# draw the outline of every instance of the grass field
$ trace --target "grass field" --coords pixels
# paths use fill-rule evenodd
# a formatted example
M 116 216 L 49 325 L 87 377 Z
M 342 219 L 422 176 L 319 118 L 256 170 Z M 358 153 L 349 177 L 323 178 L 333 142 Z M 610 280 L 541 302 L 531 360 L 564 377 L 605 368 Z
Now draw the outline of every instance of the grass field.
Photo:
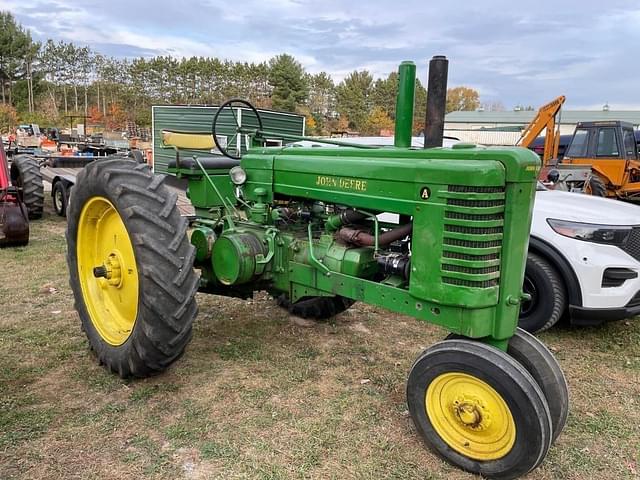
M 32 223 L 32 243 L 26 248 L 0 251 L 0 479 L 238 478 L 399 479 L 456 479 L 473 478 L 447 465 L 423 447 L 416 434 L 406 408 L 404 390 L 408 368 L 422 349 L 446 334 L 442 330 L 359 303 L 330 323 L 305 325 L 282 311 L 264 293 L 249 302 L 199 294 L 200 313 L 195 324 L 194 338 L 183 357 L 165 374 L 145 380 L 124 381 L 100 368 L 88 347 L 73 306 L 65 259 L 64 222 L 48 209 L 43 220 Z M 640 467 L 640 322 L 626 321 L 588 329 L 561 327 L 541 336 L 556 354 L 566 373 L 571 391 L 571 411 L 567 428 L 551 450 L 544 464 L 527 477 L 534 479 L 615 479 L 638 478 Z

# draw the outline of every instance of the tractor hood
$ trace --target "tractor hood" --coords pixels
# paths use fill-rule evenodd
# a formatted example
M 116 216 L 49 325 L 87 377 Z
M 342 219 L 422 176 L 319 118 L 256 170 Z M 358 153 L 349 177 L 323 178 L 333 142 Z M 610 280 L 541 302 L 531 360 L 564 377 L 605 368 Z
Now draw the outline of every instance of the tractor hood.
M 537 190 L 533 213 L 534 217 L 552 218 L 587 223 L 611 225 L 640 225 L 640 206 L 635 205 L 616 200 L 569 192 L 548 190 Z

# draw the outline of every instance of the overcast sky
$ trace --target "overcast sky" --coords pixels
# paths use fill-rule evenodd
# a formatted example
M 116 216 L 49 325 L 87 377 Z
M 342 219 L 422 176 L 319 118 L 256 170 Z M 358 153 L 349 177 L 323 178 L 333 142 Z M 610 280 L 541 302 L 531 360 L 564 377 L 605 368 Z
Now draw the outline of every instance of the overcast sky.
M 449 86 L 466 85 L 479 90 L 483 102 L 501 101 L 508 109 L 517 104 L 539 106 L 561 94 L 566 95 L 568 109 L 600 109 L 606 101 L 614 109 L 640 109 L 640 0 L 609 0 L 605 2 L 566 0 L 526 2 L 495 0 L 402 1 L 270 0 L 201 1 L 177 0 L 134 1 L 113 0 L 0 0 L 0 9 L 10 11 L 39 40 L 50 38 L 89 46 L 104 54 L 122 57 L 165 55 L 184 56 L 213 56 L 238 61 L 262 61 L 280 53 L 289 53 L 295 56 L 309 72 L 328 71 L 337 82 L 354 69 L 367 69 L 377 76 L 386 76 L 403 60 L 414 60 L 418 65 L 418 76 L 426 84 L 426 61 L 436 54 L 445 54 L 450 60 Z

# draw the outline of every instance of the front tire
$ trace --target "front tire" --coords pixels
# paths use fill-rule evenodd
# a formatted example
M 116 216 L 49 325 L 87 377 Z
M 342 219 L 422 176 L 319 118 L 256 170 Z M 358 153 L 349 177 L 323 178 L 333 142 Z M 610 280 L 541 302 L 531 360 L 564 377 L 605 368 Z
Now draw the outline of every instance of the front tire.
M 67 260 L 76 307 L 89 342 L 100 362 L 122 377 L 144 377 L 163 371 L 182 355 L 192 335 L 192 324 L 197 312 L 195 297 L 199 280 L 193 268 L 195 252 L 186 235 L 187 220 L 180 215 L 176 205 L 176 196 L 164 187 L 164 176 L 154 176 L 147 166 L 128 159 L 112 158 L 91 163 L 80 173 L 69 205 L 67 235 L 68 251 Z
M 459 339 L 453 339 L 440 342 L 425 350 L 412 366 L 407 383 L 407 398 L 409 410 L 417 430 L 427 445 L 446 460 L 462 469 L 489 478 L 510 479 L 525 475 L 543 460 L 551 444 L 552 427 L 548 405 L 540 388 L 524 367 L 504 352 L 482 343 Z
M 541 332 L 550 328 L 560 319 L 567 306 L 566 293 L 562 278 L 555 268 L 544 258 L 534 253 L 528 252 L 523 287 L 524 292 L 530 295 L 532 299 L 522 302 L 519 318 L 519 327 L 531 333 Z
M 559 364 L 554 356 L 540 340 L 522 329 L 518 328 L 509 342 L 507 353 L 525 367 L 540 387 L 548 404 L 553 427 L 552 444 L 556 440 L 564 428 L 568 417 L 569 403 L 569 393 L 566 379 Z

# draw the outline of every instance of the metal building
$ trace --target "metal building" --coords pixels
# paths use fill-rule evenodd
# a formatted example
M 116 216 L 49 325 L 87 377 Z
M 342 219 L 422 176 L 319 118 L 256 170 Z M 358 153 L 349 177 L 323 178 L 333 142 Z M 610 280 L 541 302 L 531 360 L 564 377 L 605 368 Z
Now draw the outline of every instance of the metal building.
M 522 129 L 532 121 L 538 111 L 458 111 L 447 114 L 445 118 L 445 135 L 454 136 L 461 140 L 488 145 L 513 145 L 519 138 Z M 592 110 L 562 110 L 559 120 L 561 135 L 572 134 L 578 122 L 587 121 L 596 121 L 619 120 L 632 123 L 637 130 L 640 126 L 640 111 L 626 110 L 609 110 L 607 106 L 600 111 Z
M 168 162 L 176 157 L 173 149 L 163 148 L 161 132 L 167 130 L 194 133 L 211 134 L 213 117 L 219 108 L 211 106 L 192 106 L 158 105 L 152 107 L 152 134 L 154 169 L 155 173 L 166 173 Z M 305 117 L 297 114 L 258 109 L 263 125 L 264 130 L 283 134 L 304 135 L 305 129 Z M 224 144 L 229 141 L 229 146 L 242 152 L 246 151 L 248 143 L 248 138 L 240 138 L 237 146 L 233 137 L 235 133 L 235 123 L 225 121 L 220 123 L 218 138 Z M 237 108 L 235 114 L 242 127 L 256 128 L 255 117 L 248 108 Z M 220 154 L 216 149 L 205 153 L 201 150 L 194 150 L 181 152 L 182 156 Z M 280 139 L 275 138 L 267 141 L 268 145 L 276 146 L 283 144 Z

